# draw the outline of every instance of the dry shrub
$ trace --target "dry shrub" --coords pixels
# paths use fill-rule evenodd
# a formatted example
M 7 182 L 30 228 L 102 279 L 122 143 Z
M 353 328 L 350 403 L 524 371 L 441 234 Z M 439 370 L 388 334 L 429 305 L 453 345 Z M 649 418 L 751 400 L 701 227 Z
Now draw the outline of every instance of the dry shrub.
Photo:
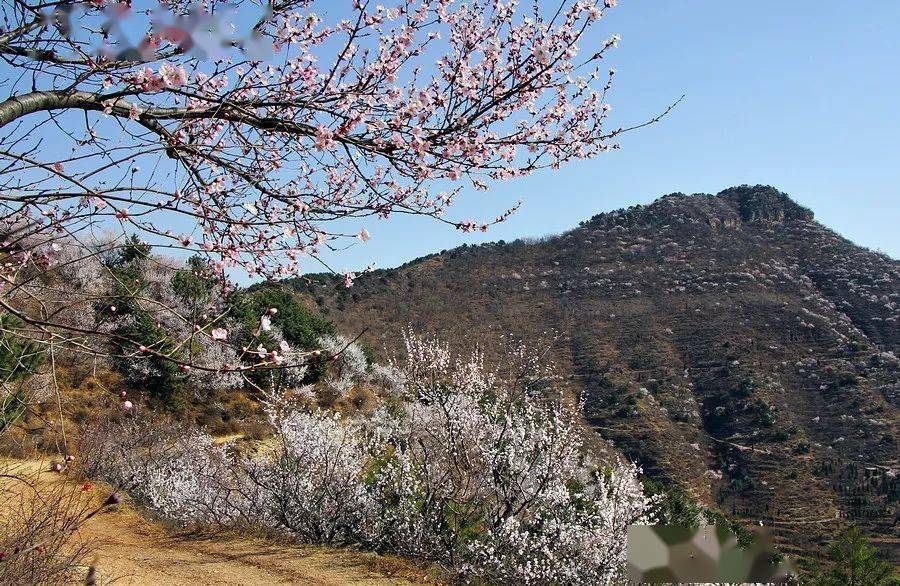
M 6 464 L 0 472 L 0 584 L 58 584 L 70 581 L 84 573 L 85 559 L 89 553 L 89 546 L 79 535 L 77 529 L 99 508 L 81 487 L 64 482 L 48 480 L 49 473 L 36 471 L 26 464 Z
M 24 431 L 18 428 L 12 428 L 0 434 L 0 457 L 19 459 L 27 459 L 34 456 L 35 451 L 35 446 L 29 441 Z
M 245 426 L 245 438 L 252 441 L 262 441 L 272 436 L 272 427 L 265 422 L 259 421 Z

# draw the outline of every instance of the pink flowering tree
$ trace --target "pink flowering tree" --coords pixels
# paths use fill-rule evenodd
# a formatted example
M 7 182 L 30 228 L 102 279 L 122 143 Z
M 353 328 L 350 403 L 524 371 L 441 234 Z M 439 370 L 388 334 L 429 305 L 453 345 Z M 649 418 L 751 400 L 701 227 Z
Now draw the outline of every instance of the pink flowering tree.
M 390 7 L 364 0 L 342 3 L 307 0 L 274 0 L 266 4 L 210 0 L 194 5 L 181 0 L 63 3 L 46 0 L 2 0 L 0 115 L 0 278 L 2 307 L 50 336 L 71 325 L 40 316 L 23 296 L 23 275 L 58 265 L 59 249 L 83 246 L 100 230 L 135 236 L 159 249 L 207 256 L 215 271 L 239 270 L 251 276 L 278 277 L 299 273 L 327 250 L 371 237 L 365 219 L 404 214 L 429 216 L 464 231 L 482 230 L 509 217 L 510 209 L 489 220 L 453 219 L 446 211 L 462 189 L 484 190 L 491 181 L 510 179 L 617 148 L 616 137 L 630 128 L 607 128 L 607 95 L 614 72 L 602 62 L 617 36 L 588 45 L 587 30 L 602 19 L 615 0 L 536 2 L 524 8 L 516 0 L 397 0 Z M 225 340 L 227 333 L 210 323 L 211 338 Z M 83 257 L 69 253 L 67 263 Z

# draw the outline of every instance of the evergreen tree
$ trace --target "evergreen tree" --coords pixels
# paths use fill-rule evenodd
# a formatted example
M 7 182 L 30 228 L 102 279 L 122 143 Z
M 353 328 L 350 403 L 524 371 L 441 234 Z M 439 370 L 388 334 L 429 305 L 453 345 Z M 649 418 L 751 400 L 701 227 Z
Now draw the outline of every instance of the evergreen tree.
M 808 583 L 823 586 L 900 586 L 900 576 L 890 564 L 879 559 L 876 549 L 870 545 L 858 527 L 850 526 L 842 531 L 826 550 L 826 556 L 830 564 L 827 568 L 816 567 Z

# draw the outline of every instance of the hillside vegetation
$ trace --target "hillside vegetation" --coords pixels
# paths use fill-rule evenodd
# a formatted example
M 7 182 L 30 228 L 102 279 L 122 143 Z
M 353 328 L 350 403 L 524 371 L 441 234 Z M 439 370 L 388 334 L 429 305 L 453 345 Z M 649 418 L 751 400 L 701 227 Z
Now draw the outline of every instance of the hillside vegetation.
M 853 519 L 895 562 L 900 556 L 896 533 L 900 485 L 897 480 L 900 323 L 900 262 L 851 243 L 815 221 L 812 212 L 769 186 L 741 186 L 713 195 L 669 194 L 648 205 L 597 215 L 568 233 L 543 239 L 462 247 L 423 258 L 395 269 L 366 273 L 348 290 L 336 276 L 319 275 L 290 282 L 349 336 L 361 332 L 373 347 L 393 349 L 404 326 L 437 333 L 463 347 L 480 340 L 488 356 L 509 336 L 545 344 L 574 393 L 585 393 L 584 416 L 610 443 L 598 439 L 597 450 L 616 449 L 639 463 L 655 480 L 678 484 L 705 503 L 747 523 L 771 525 L 784 549 L 802 553 L 827 540 L 842 521 Z

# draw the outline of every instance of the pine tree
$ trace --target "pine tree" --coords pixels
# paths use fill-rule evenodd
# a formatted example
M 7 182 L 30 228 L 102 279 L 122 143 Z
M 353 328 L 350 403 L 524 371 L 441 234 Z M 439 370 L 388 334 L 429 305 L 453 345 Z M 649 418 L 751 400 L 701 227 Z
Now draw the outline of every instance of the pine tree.
M 825 586 L 900 586 L 900 574 L 896 573 L 890 564 L 879 559 L 876 549 L 870 545 L 858 526 L 849 526 L 840 533 L 835 541 L 827 547 L 826 556 L 831 564 L 826 568 L 816 568 L 810 583 Z

